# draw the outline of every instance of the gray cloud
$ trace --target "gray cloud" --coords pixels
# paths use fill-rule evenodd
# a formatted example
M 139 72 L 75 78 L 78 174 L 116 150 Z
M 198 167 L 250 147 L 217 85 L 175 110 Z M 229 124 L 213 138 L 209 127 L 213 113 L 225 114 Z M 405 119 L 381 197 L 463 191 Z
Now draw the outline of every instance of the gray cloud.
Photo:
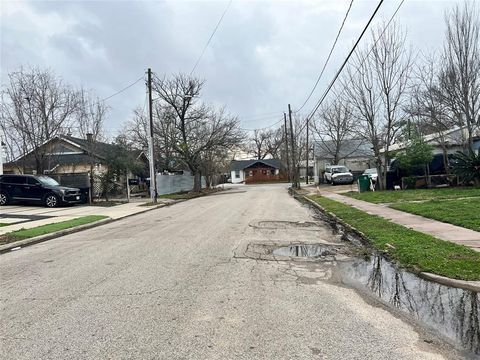
M 7 81 L 6 74 L 25 64 L 51 68 L 71 84 L 95 90 L 100 97 L 106 97 L 143 75 L 148 66 L 160 76 L 181 72 L 189 73 L 227 3 L 223 1 L 34 1 L 2 1 L 1 6 L 1 84 Z M 310 91 L 327 54 L 348 5 L 348 1 L 245 1 L 235 0 L 197 69 L 196 75 L 207 80 L 204 99 L 217 105 L 226 104 L 229 110 L 244 120 L 244 128 L 261 127 L 275 122 L 290 101 L 294 107 L 300 106 Z M 426 1 L 406 1 L 398 16 L 399 23 L 407 28 L 410 43 L 415 50 L 429 51 L 440 48 L 444 29 L 443 14 L 455 1 Z M 314 96 L 305 109 L 309 110 L 325 88 L 365 23 L 377 2 L 356 0 L 338 46 Z M 141 82 L 108 102 L 112 109 L 107 125 L 111 131 L 119 130 L 122 122 L 129 118 L 134 107 L 143 105 L 145 94 L 144 86 Z M 376 23 L 390 17 L 397 5 L 398 1 L 387 1 L 383 7 Z M 271 117 L 261 115 L 269 112 Z

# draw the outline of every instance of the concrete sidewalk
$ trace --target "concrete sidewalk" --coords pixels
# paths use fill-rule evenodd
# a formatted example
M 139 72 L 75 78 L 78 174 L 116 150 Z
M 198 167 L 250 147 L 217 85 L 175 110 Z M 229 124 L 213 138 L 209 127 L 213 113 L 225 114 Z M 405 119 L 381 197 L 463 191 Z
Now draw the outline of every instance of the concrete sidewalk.
M 6 206 L 1 208 L 2 214 L 10 216 L 7 218 L 1 218 L 0 222 L 12 223 L 11 225 L 0 227 L 0 235 L 13 231 L 31 228 L 43 225 L 60 222 L 90 215 L 101 215 L 113 219 L 119 219 L 127 216 L 144 212 L 150 210 L 151 206 L 141 206 L 145 202 L 131 202 L 125 204 L 108 207 L 100 206 L 79 206 L 54 208 L 19 206 Z M 168 203 L 173 201 L 168 199 L 163 199 L 157 204 Z M 22 218 L 30 217 L 32 220 L 26 221 Z
M 319 190 L 320 195 L 333 200 L 349 205 L 373 215 L 376 215 L 411 229 L 428 234 L 440 239 L 452 242 L 469 247 L 476 251 L 480 252 L 480 232 L 475 231 L 461 227 L 401 211 L 390 208 L 385 205 L 371 203 L 364 201 L 355 199 L 335 193 L 327 191 Z

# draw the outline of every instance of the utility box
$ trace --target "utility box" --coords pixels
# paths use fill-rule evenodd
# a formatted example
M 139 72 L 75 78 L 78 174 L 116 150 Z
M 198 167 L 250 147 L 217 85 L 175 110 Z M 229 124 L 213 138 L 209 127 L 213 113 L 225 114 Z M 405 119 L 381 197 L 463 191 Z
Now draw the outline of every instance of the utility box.
M 370 175 L 360 175 L 357 180 L 359 192 L 363 192 L 370 191 L 370 188 L 371 180 L 369 176 Z

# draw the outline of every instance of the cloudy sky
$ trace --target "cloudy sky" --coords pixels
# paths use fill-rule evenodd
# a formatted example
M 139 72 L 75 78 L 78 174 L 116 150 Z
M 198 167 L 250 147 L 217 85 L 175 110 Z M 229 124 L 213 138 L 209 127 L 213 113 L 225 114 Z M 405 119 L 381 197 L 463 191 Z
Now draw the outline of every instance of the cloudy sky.
M 227 7 L 229 1 L 38 1 L 17 1 L 1 0 L 0 5 L 1 84 L 5 85 L 8 81 L 7 74 L 22 66 L 36 66 L 51 69 L 68 83 L 94 90 L 102 98 L 107 97 L 144 76 L 148 66 L 159 76 L 181 73 L 190 73 L 220 17 Z M 195 71 L 195 75 L 206 80 L 203 97 L 207 102 L 218 105 L 226 105 L 229 111 L 241 119 L 243 127 L 249 129 L 265 127 L 279 120 L 290 102 L 295 110 L 303 103 L 312 88 L 331 47 L 349 4 L 351 0 L 269 1 L 233 0 L 219 28 Z M 457 1 L 425 0 L 406 0 L 395 18 L 407 30 L 409 43 L 415 51 L 433 51 L 440 48 L 444 32 L 444 13 Z M 377 0 L 354 0 L 351 11 L 334 53 L 314 95 L 304 108 L 305 114 L 313 107 L 357 38 L 377 4 Z M 143 106 L 145 99 L 145 86 L 142 80 L 127 90 L 107 101 L 112 109 L 107 120 L 107 127 L 112 135 L 122 127 L 122 123 L 131 116 L 133 107 Z M 374 22 L 373 26 L 389 19 L 401 0 L 386 0 Z

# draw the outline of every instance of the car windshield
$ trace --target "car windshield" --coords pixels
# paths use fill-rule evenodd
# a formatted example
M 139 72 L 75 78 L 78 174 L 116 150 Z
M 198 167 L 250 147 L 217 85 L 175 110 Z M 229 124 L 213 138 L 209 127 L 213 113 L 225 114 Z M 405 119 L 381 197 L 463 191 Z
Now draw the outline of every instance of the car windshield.
M 375 174 L 377 173 L 377 169 L 375 168 L 371 168 L 373 169 L 368 169 L 364 171 L 364 174 Z
M 335 167 L 337 168 L 332 168 L 332 173 L 342 173 L 349 172 L 349 170 L 345 167 Z
M 39 176 L 41 177 L 37 177 L 37 178 L 42 184 L 52 186 L 58 186 L 59 184 L 58 182 L 51 178 L 47 176 Z

